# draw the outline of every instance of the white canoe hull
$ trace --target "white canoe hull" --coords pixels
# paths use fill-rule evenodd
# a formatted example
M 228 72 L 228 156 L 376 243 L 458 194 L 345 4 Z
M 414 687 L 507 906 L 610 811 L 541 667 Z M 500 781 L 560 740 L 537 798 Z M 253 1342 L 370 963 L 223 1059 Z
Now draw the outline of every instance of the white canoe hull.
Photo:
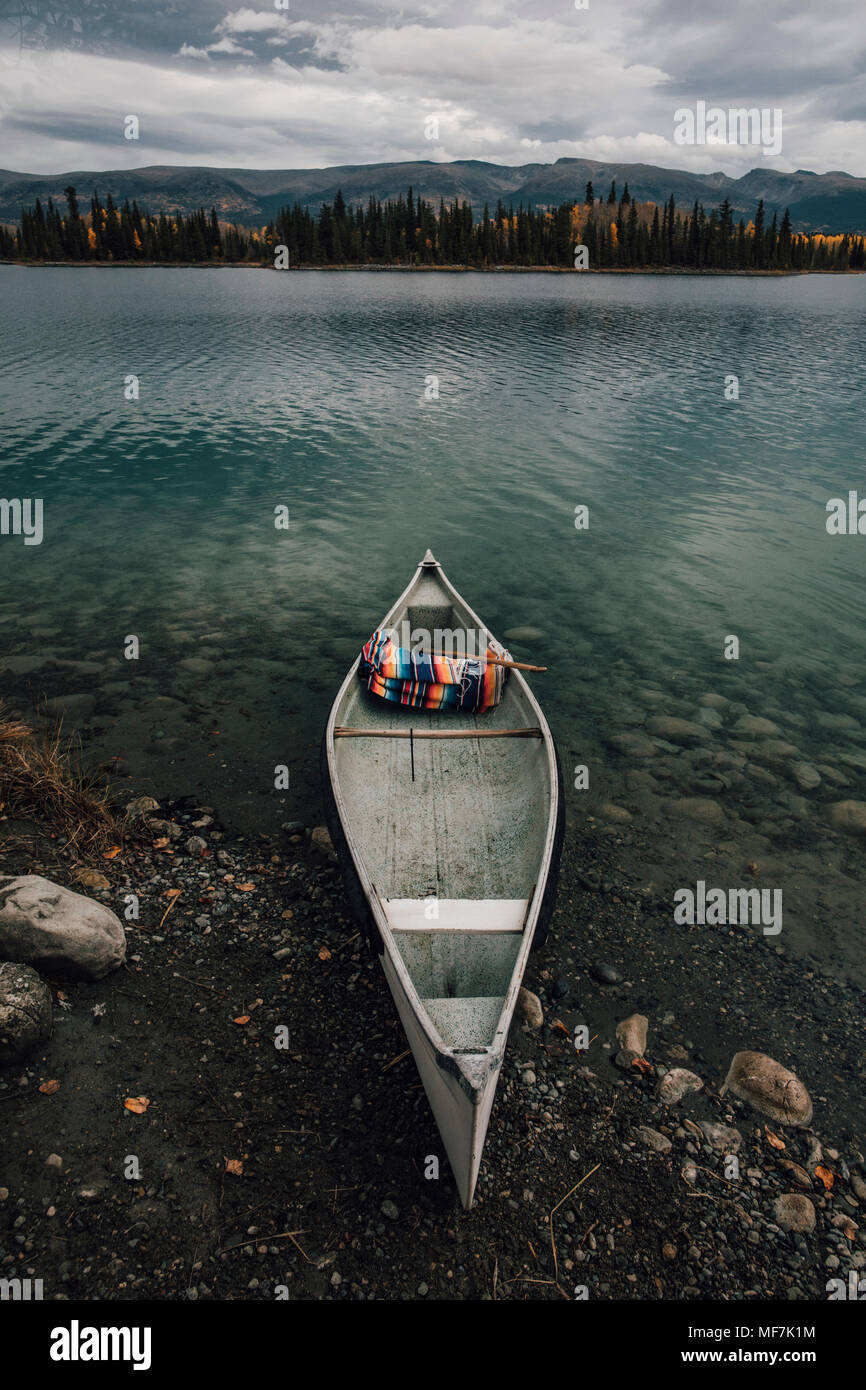
M 368 696 L 357 677 L 357 660 L 345 679 L 331 711 L 323 748 L 329 820 L 354 910 L 375 944 L 465 1207 L 471 1207 L 506 1041 L 533 936 L 552 911 L 562 834 L 562 793 L 556 752 L 544 716 L 520 672 L 511 670 L 501 705 L 481 716 L 403 708 Z M 484 625 L 452 587 L 429 551 L 408 588 L 378 626 L 395 627 L 407 614 L 416 626 L 419 615 L 479 629 Z M 532 728 L 535 738 L 477 738 L 482 729 Z M 411 725 L 415 734 L 411 778 L 407 740 L 391 737 L 388 732 Z M 425 730 L 446 732 L 465 728 L 468 738 L 419 739 Z M 364 734 L 348 739 L 334 732 L 348 724 Z

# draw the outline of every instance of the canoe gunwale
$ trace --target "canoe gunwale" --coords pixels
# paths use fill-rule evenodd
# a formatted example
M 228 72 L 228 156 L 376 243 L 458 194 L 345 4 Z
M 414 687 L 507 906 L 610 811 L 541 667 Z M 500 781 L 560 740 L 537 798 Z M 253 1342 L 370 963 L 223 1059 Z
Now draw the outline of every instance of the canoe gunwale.
M 544 845 L 537 873 L 536 886 L 523 929 L 521 945 L 512 972 L 494 1038 L 484 1052 L 470 1054 L 479 1064 L 469 1068 L 458 1059 L 466 1053 L 457 1053 L 446 1044 L 430 1018 L 394 940 L 387 915 L 355 841 L 342 792 L 336 763 L 335 734 L 338 710 L 356 680 L 361 657 L 359 653 L 350 668 L 331 707 L 323 742 L 324 761 L 338 829 L 378 933 L 381 955 L 387 954 L 392 968 L 441 1069 L 455 1078 L 475 1108 L 479 1105 L 488 1086 L 501 1067 L 510 1024 L 537 925 L 543 909 L 551 907 L 551 888 L 555 893 L 558 852 L 561 845 L 563 813 L 561 769 L 550 729 L 534 694 L 519 670 L 509 673 L 527 699 L 543 739 L 548 762 L 549 810 Z M 429 551 L 379 626 L 388 627 L 397 612 L 404 606 L 423 575 L 435 569 L 440 582 L 456 604 L 479 629 L 489 630 L 451 583 Z

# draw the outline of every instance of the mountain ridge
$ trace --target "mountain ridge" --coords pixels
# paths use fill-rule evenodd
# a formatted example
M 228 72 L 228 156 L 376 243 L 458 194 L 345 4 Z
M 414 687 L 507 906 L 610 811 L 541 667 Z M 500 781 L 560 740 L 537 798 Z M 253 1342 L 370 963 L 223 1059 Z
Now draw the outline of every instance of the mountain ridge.
M 758 199 L 763 197 L 768 218 L 789 208 L 794 230 L 833 233 L 866 231 L 866 179 L 837 170 L 821 174 L 802 169 L 791 173 L 756 167 L 735 179 L 721 171 L 703 174 L 648 164 L 599 161 L 564 156 L 553 163 L 501 165 L 479 160 L 423 160 L 299 169 L 251 169 L 202 165 L 151 165 L 129 170 L 76 170 L 50 176 L 0 169 L 0 221 L 18 221 L 22 207 L 31 207 L 36 199 L 63 201 L 63 189 L 72 182 L 83 205 L 95 191 L 118 202 L 128 198 L 154 214 L 176 212 L 188 215 L 199 207 L 216 207 L 220 219 L 248 227 L 266 224 L 282 208 L 296 203 L 315 212 L 341 192 L 348 203 L 366 202 L 371 195 L 382 202 L 405 195 L 409 186 L 428 202 L 467 200 L 479 216 L 486 201 L 492 212 L 498 200 L 537 209 L 583 199 L 587 180 L 593 182 L 595 195 L 606 197 L 613 179 L 620 195 L 627 181 L 633 198 L 661 203 L 673 194 L 678 206 L 691 206 L 696 199 L 709 210 L 728 198 L 736 217 L 752 218 Z

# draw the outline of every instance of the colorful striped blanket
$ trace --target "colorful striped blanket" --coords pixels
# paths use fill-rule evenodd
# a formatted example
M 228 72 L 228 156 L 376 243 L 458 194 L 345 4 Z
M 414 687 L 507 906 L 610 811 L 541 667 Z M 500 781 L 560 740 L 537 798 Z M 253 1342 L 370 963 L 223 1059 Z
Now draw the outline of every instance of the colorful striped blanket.
M 500 702 L 508 672 L 507 668 L 489 664 L 482 658 L 436 656 L 397 646 L 383 630 L 376 630 L 362 649 L 358 676 L 370 692 L 382 698 L 411 708 L 442 709 L 452 708 L 472 712 L 482 712 L 495 707 Z M 488 653 L 510 659 L 509 652 L 488 648 Z

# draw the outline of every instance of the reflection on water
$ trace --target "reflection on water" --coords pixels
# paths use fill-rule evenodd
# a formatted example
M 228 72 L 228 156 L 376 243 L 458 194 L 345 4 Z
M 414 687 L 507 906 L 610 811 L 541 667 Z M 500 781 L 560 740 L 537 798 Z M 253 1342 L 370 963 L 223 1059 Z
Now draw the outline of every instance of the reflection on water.
M 591 791 L 569 795 L 575 821 L 613 801 L 634 816 L 618 824 L 625 861 L 667 890 L 709 871 L 725 883 L 741 882 L 745 863 L 758 861 L 770 887 L 782 886 L 791 938 L 855 963 L 862 841 L 833 825 L 833 803 L 866 800 L 866 710 L 863 622 L 866 537 L 828 537 L 824 506 L 862 479 L 864 278 L 779 279 L 272 273 L 244 270 L 31 271 L 2 266 L 4 401 L 3 497 L 43 497 L 46 539 L 38 548 L 0 539 L 6 692 L 91 690 L 98 698 L 95 717 L 125 718 L 159 695 L 178 697 L 204 725 L 219 714 L 251 769 L 273 765 L 275 731 L 289 729 L 303 788 L 315 786 L 313 747 L 344 668 L 430 545 L 452 579 L 497 635 L 528 624 L 543 633 L 513 650 L 551 668 L 537 685 L 568 766 L 589 764 Z M 650 731 L 654 717 L 683 718 L 704 731 L 667 738 Z M 124 634 L 138 633 L 145 656 L 133 675 L 118 655 Z M 722 657 L 729 634 L 740 638 L 740 661 Z M 289 532 L 273 527 L 276 506 L 290 508 Z M 748 734 L 750 717 L 772 721 L 773 733 Z M 589 506 L 589 530 L 574 529 L 577 505 Z M 724 399 L 728 376 L 739 378 L 739 401 Z M 129 375 L 139 378 L 139 399 L 124 399 Z

